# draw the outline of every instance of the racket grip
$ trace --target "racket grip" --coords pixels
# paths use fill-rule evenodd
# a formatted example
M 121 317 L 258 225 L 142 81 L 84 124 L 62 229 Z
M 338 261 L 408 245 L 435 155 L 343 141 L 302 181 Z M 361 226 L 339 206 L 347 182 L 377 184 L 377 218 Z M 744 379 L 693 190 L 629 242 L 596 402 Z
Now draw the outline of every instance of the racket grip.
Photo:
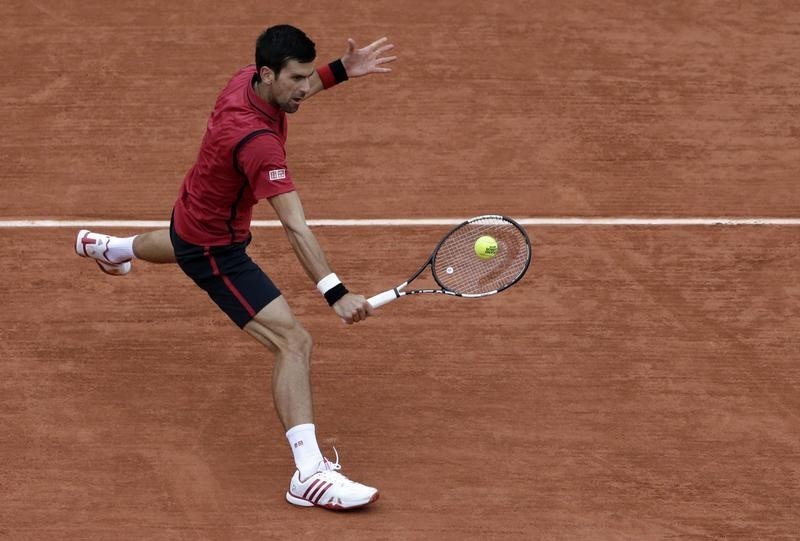
M 399 296 L 395 289 L 391 289 L 376 295 L 366 300 L 373 308 L 378 308 L 400 297 Z

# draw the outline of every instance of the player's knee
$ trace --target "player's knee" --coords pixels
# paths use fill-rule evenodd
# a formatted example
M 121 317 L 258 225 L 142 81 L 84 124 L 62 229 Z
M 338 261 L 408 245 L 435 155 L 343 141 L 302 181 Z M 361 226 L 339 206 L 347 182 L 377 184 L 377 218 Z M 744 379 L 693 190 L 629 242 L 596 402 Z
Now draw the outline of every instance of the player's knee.
M 285 347 L 288 353 L 298 355 L 304 358 L 309 358 L 313 345 L 313 341 L 309 332 L 300 324 L 297 322 L 287 334 L 286 337 Z
M 300 327 L 297 340 L 298 342 L 298 348 L 306 354 L 306 357 L 310 355 L 313 345 L 313 340 L 311 335 L 304 327 Z

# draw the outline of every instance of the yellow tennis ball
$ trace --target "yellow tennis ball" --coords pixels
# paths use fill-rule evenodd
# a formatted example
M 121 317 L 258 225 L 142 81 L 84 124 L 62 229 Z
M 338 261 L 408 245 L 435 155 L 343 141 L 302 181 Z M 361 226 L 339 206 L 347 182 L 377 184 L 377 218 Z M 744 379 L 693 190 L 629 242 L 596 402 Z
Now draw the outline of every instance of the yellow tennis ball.
M 476 241 L 474 245 L 474 249 L 477 256 L 482 259 L 487 260 L 496 256 L 498 251 L 498 246 L 496 240 L 490 236 L 481 236 Z

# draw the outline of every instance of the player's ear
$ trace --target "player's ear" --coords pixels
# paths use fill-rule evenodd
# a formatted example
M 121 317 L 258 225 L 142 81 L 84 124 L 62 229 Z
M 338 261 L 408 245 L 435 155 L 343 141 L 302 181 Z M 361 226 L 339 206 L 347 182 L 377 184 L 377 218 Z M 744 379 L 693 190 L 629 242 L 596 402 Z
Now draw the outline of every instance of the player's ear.
M 270 68 L 266 66 L 262 66 L 260 69 L 259 74 L 261 78 L 262 83 L 269 85 L 275 80 L 275 76 L 274 72 Z

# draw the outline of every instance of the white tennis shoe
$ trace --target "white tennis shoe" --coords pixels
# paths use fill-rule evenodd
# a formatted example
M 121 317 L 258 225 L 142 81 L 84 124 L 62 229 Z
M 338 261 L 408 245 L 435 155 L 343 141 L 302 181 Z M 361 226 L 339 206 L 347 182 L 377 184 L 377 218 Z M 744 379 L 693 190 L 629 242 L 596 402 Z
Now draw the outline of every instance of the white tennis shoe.
M 300 480 L 299 471 L 295 472 L 291 480 L 289 489 L 286 494 L 286 500 L 295 505 L 306 507 L 316 506 L 334 510 L 346 510 L 360 507 L 376 501 L 379 496 L 378 489 L 352 481 L 337 471 L 341 469 L 336 452 L 336 462 L 332 463 L 326 459 L 319 463 L 317 472 L 304 481 Z
M 85 230 L 80 230 L 77 236 L 75 247 L 77 254 L 80 256 L 94 259 L 102 271 L 111 275 L 124 275 L 131 271 L 131 260 L 115 262 L 108 259 L 107 255 L 109 242 L 115 238 L 111 236 L 92 232 Z

